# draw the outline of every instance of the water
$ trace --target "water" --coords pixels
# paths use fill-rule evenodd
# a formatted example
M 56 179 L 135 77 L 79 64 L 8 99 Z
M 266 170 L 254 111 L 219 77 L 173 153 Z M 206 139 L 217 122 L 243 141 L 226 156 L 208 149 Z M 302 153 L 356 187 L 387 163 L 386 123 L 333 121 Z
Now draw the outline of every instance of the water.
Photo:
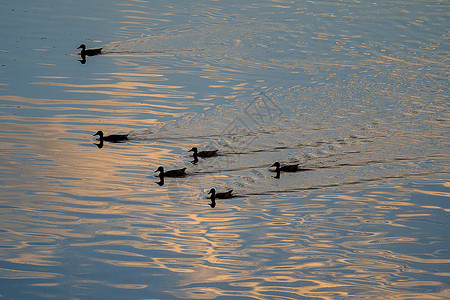
M 0 295 L 5 298 L 162 299 L 223 299 L 233 297 L 245 299 L 424 299 L 449 299 L 449 241 L 448 54 L 448 3 L 436 1 L 371 2 L 337 1 L 325 2 L 259 1 L 243 3 L 231 1 L 113 2 L 109 1 L 37 3 L 18 1 L 1 3 L 0 89 L 1 151 Z M 166 179 L 161 187 L 153 173 L 159 165 L 167 169 L 187 167 L 188 177 Z M 299 164 L 310 171 L 282 174 L 278 180 L 268 168 L 276 161 Z M 106 134 L 130 133 L 127 143 L 105 143 L 101 149 L 92 134 L 102 129 Z M 92 47 L 103 47 L 104 54 L 80 63 L 76 48 L 82 43 Z M 187 149 L 219 149 L 220 156 L 193 163 Z M 232 188 L 236 197 L 218 201 L 214 209 L 205 195 L 213 187 L 222 192 Z

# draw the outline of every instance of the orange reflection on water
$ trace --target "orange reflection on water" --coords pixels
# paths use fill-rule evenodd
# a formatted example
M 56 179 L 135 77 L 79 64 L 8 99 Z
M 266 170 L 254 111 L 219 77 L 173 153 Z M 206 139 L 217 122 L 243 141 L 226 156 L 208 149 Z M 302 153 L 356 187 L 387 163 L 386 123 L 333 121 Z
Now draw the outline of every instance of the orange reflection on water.
M 116 91 L 100 89 L 98 90 L 90 90 L 96 88 L 108 88 L 120 90 L 136 90 L 142 88 L 157 89 L 161 89 L 162 87 L 170 89 L 179 89 L 184 87 L 178 86 L 164 86 L 160 85 L 148 84 L 136 82 L 122 82 L 111 84 L 97 84 L 81 85 L 60 83 L 50 82 L 37 82 L 33 84 L 43 85 L 58 86 L 77 88 L 86 88 L 84 89 L 66 90 L 66 92 L 90 93 L 119 96 L 147 97 L 152 98 L 175 99 L 190 99 L 195 98 L 191 95 L 182 94 L 166 93 L 156 93 L 134 92 Z
M 55 278 L 63 276 L 62 274 L 54 273 L 46 271 L 47 272 L 31 271 L 27 271 L 15 270 L 4 268 L 0 268 L 0 278 L 11 280 L 12 279 L 55 279 Z
M 180 89 L 184 86 L 168 86 L 156 84 L 150 84 L 146 83 L 136 82 L 122 81 L 124 82 L 119 82 L 112 84 L 89 84 L 85 85 L 79 84 L 72 84 L 53 82 L 35 82 L 32 84 L 41 85 L 60 86 L 64 87 L 83 88 L 108 88 L 129 89 L 137 89 L 141 87 L 149 88 L 154 89 L 158 88 L 159 89 L 163 88 L 166 89 Z M 107 80 L 109 79 L 104 79 Z

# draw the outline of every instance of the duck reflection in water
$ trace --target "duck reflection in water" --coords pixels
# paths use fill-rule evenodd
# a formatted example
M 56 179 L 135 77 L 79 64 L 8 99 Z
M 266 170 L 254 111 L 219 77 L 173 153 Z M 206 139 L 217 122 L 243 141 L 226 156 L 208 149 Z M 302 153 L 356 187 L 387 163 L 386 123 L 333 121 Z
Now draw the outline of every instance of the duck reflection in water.
M 80 61 L 81 64 L 85 64 L 86 62 L 86 56 L 85 55 L 81 55 L 81 60 L 77 60 Z
M 159 174 L 161 175 L 159 175 L 160 181 L 158 182 L 154 182 L 160 186 L 163 186 L 165 182 L 164 181 L 164 175 Z
M 299 168 L 298 165 L 298 164 L 291 165 L 287 165 L 281 166 L 279 162 L 275 162 L 271 167 L 275 167 L 276 168 L 274 172 L 276 172 L 276 176 L 273 177 L 279 179 L 281 171 L 286 172 L 294 172 L 305 171 L 309 171 L 310 169 Z
M 99 140 L 99 143 L 92 143 L 95 145 L 100 149 L 103 148 L 104 145 L 103 140 Z
M 213 208 L 217 205 L 216 204 L 215 199 L 226 199 L 234 197 L 233 193 L 232 195 L 233 190 L 228 190 L 230 191 L 217 193 L 216 192 L 215 188 L 213 188 L 207 193 L 211 195 L 210 197 L 211 203 L 208 204 Z

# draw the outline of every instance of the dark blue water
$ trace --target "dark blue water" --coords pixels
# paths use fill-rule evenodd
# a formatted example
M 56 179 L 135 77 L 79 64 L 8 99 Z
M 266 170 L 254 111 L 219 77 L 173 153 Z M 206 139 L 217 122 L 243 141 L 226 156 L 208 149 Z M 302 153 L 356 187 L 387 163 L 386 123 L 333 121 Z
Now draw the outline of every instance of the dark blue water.
M 449 214 L 448 3 L 431 1 L 373 2 L 333 1 L 329 2 L 277 1 L 238 2 L 232 1 L 158 1 L 154 2 L 64 1 L 40 3 L 18 1 L 0 3 L 0 139 L 0 295 L 6 299 L 61 298 L 104 299 L 230 299 L 449 299 Z M 126 143 L 99 143 L 92 135 L 97 132 L 130 134 Z M 308 171 L 275 175 L 269 167 L 277 160 L 283 164 L 298 164 Z M 218 149 L 219 156 L 194 162 L 188 150 L 195 146 L 203 149 Z M 160 165 L 168 169 L 187 168 L 185 177 L 159 179 L 154 172 Z M 218 200 L 213 209 L 206 195 L 213 186 L 220 192 L 232 189 L 236 198 Z M 103 47 L 103 54 L 81 60 L 76 48 L 83 43 L 90 47 Z

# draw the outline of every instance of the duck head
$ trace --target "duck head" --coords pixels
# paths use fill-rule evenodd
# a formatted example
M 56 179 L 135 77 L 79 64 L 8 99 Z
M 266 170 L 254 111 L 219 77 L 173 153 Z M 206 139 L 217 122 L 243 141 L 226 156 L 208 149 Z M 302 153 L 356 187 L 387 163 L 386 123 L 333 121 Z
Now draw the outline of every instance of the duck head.
M 154 172 L 159 172 L 164 173 L 164 168 L 162 166 L 158 167 L 158 169 Z
M 194 147 L 188 151 L 190 152 L 194 152 L 194 154 L 198 152 L 198 149 L 195 147 Z
M 86 48 L 87 47 L 83 44 L 82 44 L 76 49 L 80 49 L 85 50 Z
M 279 162 L 275 162 L 271 167 L 276 167 L 276 170 L 275 170 L 277 173 L 275 177 L 274 175 L 274 178 L 279 179 L 280 177 L 280 164 Z
M 216 192 L 215 188 L 212 188 L 208 193 L 208 194 L 215 195 L 216 193 Z
M 100 138 L 101 140 L 103 137 L 103 132 L 101 131 L 99 131 L 92 136 L 94 136 L 98 135 Z

